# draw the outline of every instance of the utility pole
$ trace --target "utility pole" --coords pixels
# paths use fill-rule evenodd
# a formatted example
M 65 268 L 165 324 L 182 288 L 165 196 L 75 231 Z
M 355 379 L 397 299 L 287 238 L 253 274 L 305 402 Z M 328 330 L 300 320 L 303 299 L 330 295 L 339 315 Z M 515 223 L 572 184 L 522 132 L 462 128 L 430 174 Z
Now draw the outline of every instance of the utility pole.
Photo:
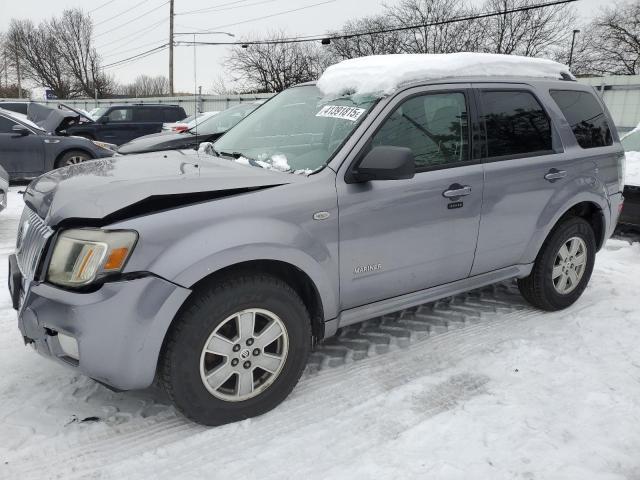
M 574 29 L 573 32 L 572 40 L 571 45 L 569 58 L 568 63 L 568 67 L 570 70 L 572 64 L 574 47 L 576 34 L 581 32 L 580 31 L 579 29 Z
M 16 51 L 16 71 L 17 75 L 18 91 L 18 98 L 22 98 L 21 76 L 21 74 L 20 61 L 18 53 Z
M 173 97 L 174 93 L 174 76 L 173 72 L 174 66 L 174 9 L 174 0 L 170 0 L 170 8 L 169 31 L 169 77 L 170 93 Z

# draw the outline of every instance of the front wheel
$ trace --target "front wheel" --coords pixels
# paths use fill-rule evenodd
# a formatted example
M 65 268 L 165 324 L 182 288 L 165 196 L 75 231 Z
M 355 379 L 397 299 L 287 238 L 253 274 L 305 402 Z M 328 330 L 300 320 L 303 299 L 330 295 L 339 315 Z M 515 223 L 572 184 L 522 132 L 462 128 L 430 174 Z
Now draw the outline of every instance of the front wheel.
M 205 425 L 218 425 L 259 415 L 270 410 L 283 401 L 295 386 L 305 367 L 311 344 L 311 328 L 309 315 L 299 296 L 289 285 L 271 276 L 257 275 L 235 277 L 196 289 L 189 300 L 189 304 L 178 316 L 166 342 L 161 365 L 161 381 L 176 407 L 192 420 Z
M 528 277 L 518 280 L 518 286 L 521 293 L 526 300 L 533 305 L 544 310 L 551 311 L 561 310 L 571 305 L 579 298 L 586 287 L 590 278 L 594 267 L 596 247 L 595 236 L 591 225 L 582 218 L 574 217 L 563 222 L 554 229 L 541 248 L 531 273 Z
M 56 161 L 55 168 L 59 168 L 67 166 L 74 165 L 84 162 L 91 159 L 91 156 L 85 152 L 78 150 L 74 150 L 72 151 L 66 152 Z

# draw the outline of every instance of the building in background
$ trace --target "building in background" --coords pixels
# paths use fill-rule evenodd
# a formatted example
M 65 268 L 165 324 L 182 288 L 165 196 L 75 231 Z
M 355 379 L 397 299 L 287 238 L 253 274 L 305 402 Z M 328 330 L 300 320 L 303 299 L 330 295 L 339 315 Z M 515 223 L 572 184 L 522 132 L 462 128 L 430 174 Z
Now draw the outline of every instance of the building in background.
M 578 79 L 579 82 L 591 85 L 597 89 L 599 94 L 603 99 L 613 118 L 616 126 L 621 136 L 625 133 L 635 128 L 640 122 L 640 75 L 616 75 L 618 76 L 588 77 Z

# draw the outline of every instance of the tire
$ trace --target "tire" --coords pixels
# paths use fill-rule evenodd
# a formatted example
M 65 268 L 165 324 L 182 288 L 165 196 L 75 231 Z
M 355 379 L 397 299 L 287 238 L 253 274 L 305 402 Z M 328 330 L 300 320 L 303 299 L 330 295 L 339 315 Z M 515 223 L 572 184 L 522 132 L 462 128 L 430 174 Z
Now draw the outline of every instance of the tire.
M 83 151 L 79 150 L 72 150 L 67 152 L 66 152 L 57 160 L 55 164 L 55 168 L 61 168 L 66 166 L 73 165 L 92 159 L 92 157 L 87 153 Z
M 539 252 L 532 271 L 528 277 L 518 280 L 518 287 L 524 298 L 532 305 L 546 311 L 554 311 L 561 310 L 570 306 L 580 297 L 587 285 L 591 276 L 595 262 L 596 244 L 595 236 L 591 225 L 583 219 L 578 217 L 571 217 L 556 226 L 545 241 Z M 571 252 L 572 248 L 577 248 L 576 252 Z M 581 263 L 583 268 L 578 268 Z M 584 257 L 580 254 L 582 250 Z
M 277 278 L 266 275 L 237 275 L 196 289 L 175 320 L 166 340 L 159 367 L 160 382 L 179 411 L 189 418 L 201 424 L 215 426 L 260 415 L 274 408 L 286 398 L 296 385 L 305 367 L 311 346 L 311 322 L 309 314 L 301 299 L 290 286 Z M 240 312 L 245 320 L 249 317 L 247 312 L 254 313 L 255 325 L 251 341 L 240 332 Z M 270 344 L 260 345 L 260 334 L 268 333 L 269 326 L 282 329 L 283 334 Z M 248 374 L 252 381 L 252 393 L 241 392 L 242 379 L 247 379 Z M 227 356 L 206 352 L 205 345 L 213 351 L 227 350 Z M 268 359 L 272 373 L 260 368 Z M 239 345 L 239 351 L 230 350 L 229 339 L 234 349 Z M 232 376 L 220 383 L 230 371 Z M 277 368 L 275 364 L 278 357 L 282 359 Z M 213 379 L 205 386 L 205 377 Z

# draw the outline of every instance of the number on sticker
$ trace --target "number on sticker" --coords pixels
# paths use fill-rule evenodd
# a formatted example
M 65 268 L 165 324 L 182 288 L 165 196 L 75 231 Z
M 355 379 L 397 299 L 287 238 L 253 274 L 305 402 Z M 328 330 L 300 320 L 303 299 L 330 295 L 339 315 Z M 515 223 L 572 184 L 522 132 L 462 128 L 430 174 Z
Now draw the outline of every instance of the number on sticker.
M 327 105 L 322 108 L 316 115 L 318 117 L 325 117 L 336 118 L 353 121 L 355 122 L 365 111 L 365 109 L 354 107 L 334 105 Z

